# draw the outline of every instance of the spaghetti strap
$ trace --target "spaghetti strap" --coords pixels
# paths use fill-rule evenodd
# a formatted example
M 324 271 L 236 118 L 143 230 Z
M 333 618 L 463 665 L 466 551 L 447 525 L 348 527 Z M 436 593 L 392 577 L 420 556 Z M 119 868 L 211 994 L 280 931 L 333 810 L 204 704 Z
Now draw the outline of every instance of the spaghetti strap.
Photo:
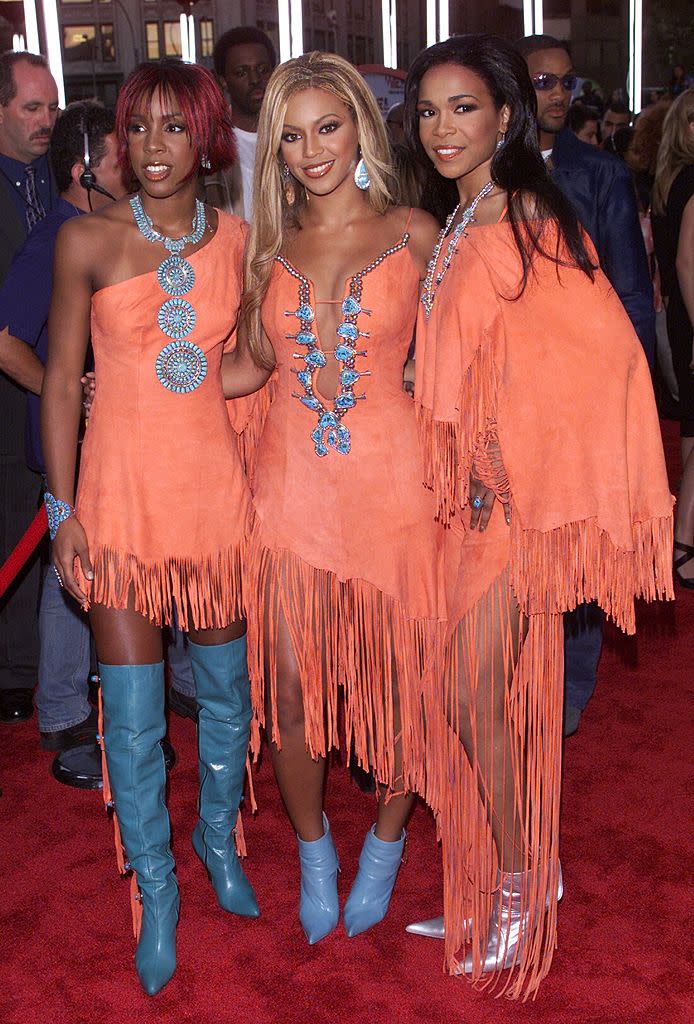
M 410 207 L 409 212 L 405 226 L 403 234 L 407 234 L 411 221 L 413 215 L 414 207 Z
M 497 224 L 502 223 L 507 215 L 508 213 L 508 205 L 505 205 L 501 212 L 497 221 Z

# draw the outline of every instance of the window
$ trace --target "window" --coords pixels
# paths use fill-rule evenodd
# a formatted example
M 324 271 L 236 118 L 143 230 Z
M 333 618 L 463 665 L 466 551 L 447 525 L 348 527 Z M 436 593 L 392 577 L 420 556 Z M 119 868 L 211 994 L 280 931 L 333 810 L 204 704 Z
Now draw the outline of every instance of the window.
M 210 57 L 213 55 L 214 43 L 214 23 L 212 19 L 206 18 L 200 19 L 200 31 L 201 53 L 201 57 Z
M 145 22 L 146 42 L 147 60 L 158 60 L 160 56 L 159 27 L 158 22 Z
M 105 62 L 111 62 L 116 60 L 116 52 L 114 32 L 112 23 L 103 23 L 100 25 L 101 47 L 101 59 Z
M 165 21 L 163 26 L 164 30 L 164 55 L 168 57 L 173 56 L 182 57 L 180 26 L 180 22 Z
M 63 26 L 63 44 L 64 58 L 66 62 L 85 60 L 95 61 L 97 57 L 96 45 L 96 26 L 92 23 L 82 25 L 75 25 Z

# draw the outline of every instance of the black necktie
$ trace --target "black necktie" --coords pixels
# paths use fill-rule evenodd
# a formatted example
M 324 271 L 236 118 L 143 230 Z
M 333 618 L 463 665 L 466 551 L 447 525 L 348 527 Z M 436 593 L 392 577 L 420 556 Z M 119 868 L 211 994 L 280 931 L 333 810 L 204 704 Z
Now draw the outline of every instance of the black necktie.
M 29 165 L 25 169 L 25 176 L 26 221 L 28 233 L 46 214 L 46 211 L 36 187 L 36 170 L 33 166 Z

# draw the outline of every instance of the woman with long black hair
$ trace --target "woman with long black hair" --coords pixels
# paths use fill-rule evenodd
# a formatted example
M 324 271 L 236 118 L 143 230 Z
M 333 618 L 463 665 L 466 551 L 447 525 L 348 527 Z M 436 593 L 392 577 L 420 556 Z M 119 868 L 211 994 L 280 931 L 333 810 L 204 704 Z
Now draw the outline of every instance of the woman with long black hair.
M 425 50 L 413 63 L 406 85 L 406 124 L 410 143 L 428 166 L 424 200 L 443 224 L 423 289 L 417 335 L 416 399 L 429 486 L 435 493 L 438 517 L 447 527 L 445 570 L 449 613 L 437 683 L 427 695 L 427 797 L 437 815 L 443 845 L 445 922 L 428 922 L 422 930 L 445 935 L 447 967 L 515 997 L 532 994 L 549 968 L 556 941 L 556 909 L 562 886 L 558 853 L 563 670 L 562 612 L 594 599 L 628 632 L 634 629 L 634 597 L 671 597 L 672 509 L 648 367 L 628 317 L 603 274 L 569 204 L 551 182 L 538 147 L 534 91 L 524 62 L 508 43 L 489 35 L 455 37 Z

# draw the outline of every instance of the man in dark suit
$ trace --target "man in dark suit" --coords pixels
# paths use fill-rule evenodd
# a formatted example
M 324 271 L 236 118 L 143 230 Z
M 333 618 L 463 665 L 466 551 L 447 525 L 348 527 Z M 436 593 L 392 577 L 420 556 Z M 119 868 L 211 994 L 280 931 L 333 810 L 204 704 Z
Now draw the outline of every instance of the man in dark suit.
M 622 161 L 580 141 L 564 124 L 577 78 L 567 45 L 551 36 L 537 35 L 522 38 L 515 46 L 526 60 L 537 98 L 539 143 L 553 179 L 572 204 L 583 226 L 593 241 L 601 267 L 619 296 L 641 342 L 650 366 L 654 364 L 656 336 L 652 285 L 630 172 Z M 588 604 L 565 616 L 565 710 L 564 733 L 569 736 L 578 729 L 581 715 L 593 693 L 602 643 L 603 612 L 594 604 Z
M 14 255 L 22 246 L 32 228 L 52 206 L 57 196 L 47 157 L 51 134 L 58 112 L 57 87 L 44 58 L 33 53 L 0 53 L 0 283 L 4 280 Z M 0 603 L 0 721 L 10 723 L 29 718 L 32 712 L 32 692 L 37 679 L 38 649 L 37 608 L 40 566 L 35 556 Z M 41 483 L 39 477 L 28 469 L 25 458 L 26 395 L 22 387 L 0 372 L 0 565 L 14 547 L 38 508 Z

